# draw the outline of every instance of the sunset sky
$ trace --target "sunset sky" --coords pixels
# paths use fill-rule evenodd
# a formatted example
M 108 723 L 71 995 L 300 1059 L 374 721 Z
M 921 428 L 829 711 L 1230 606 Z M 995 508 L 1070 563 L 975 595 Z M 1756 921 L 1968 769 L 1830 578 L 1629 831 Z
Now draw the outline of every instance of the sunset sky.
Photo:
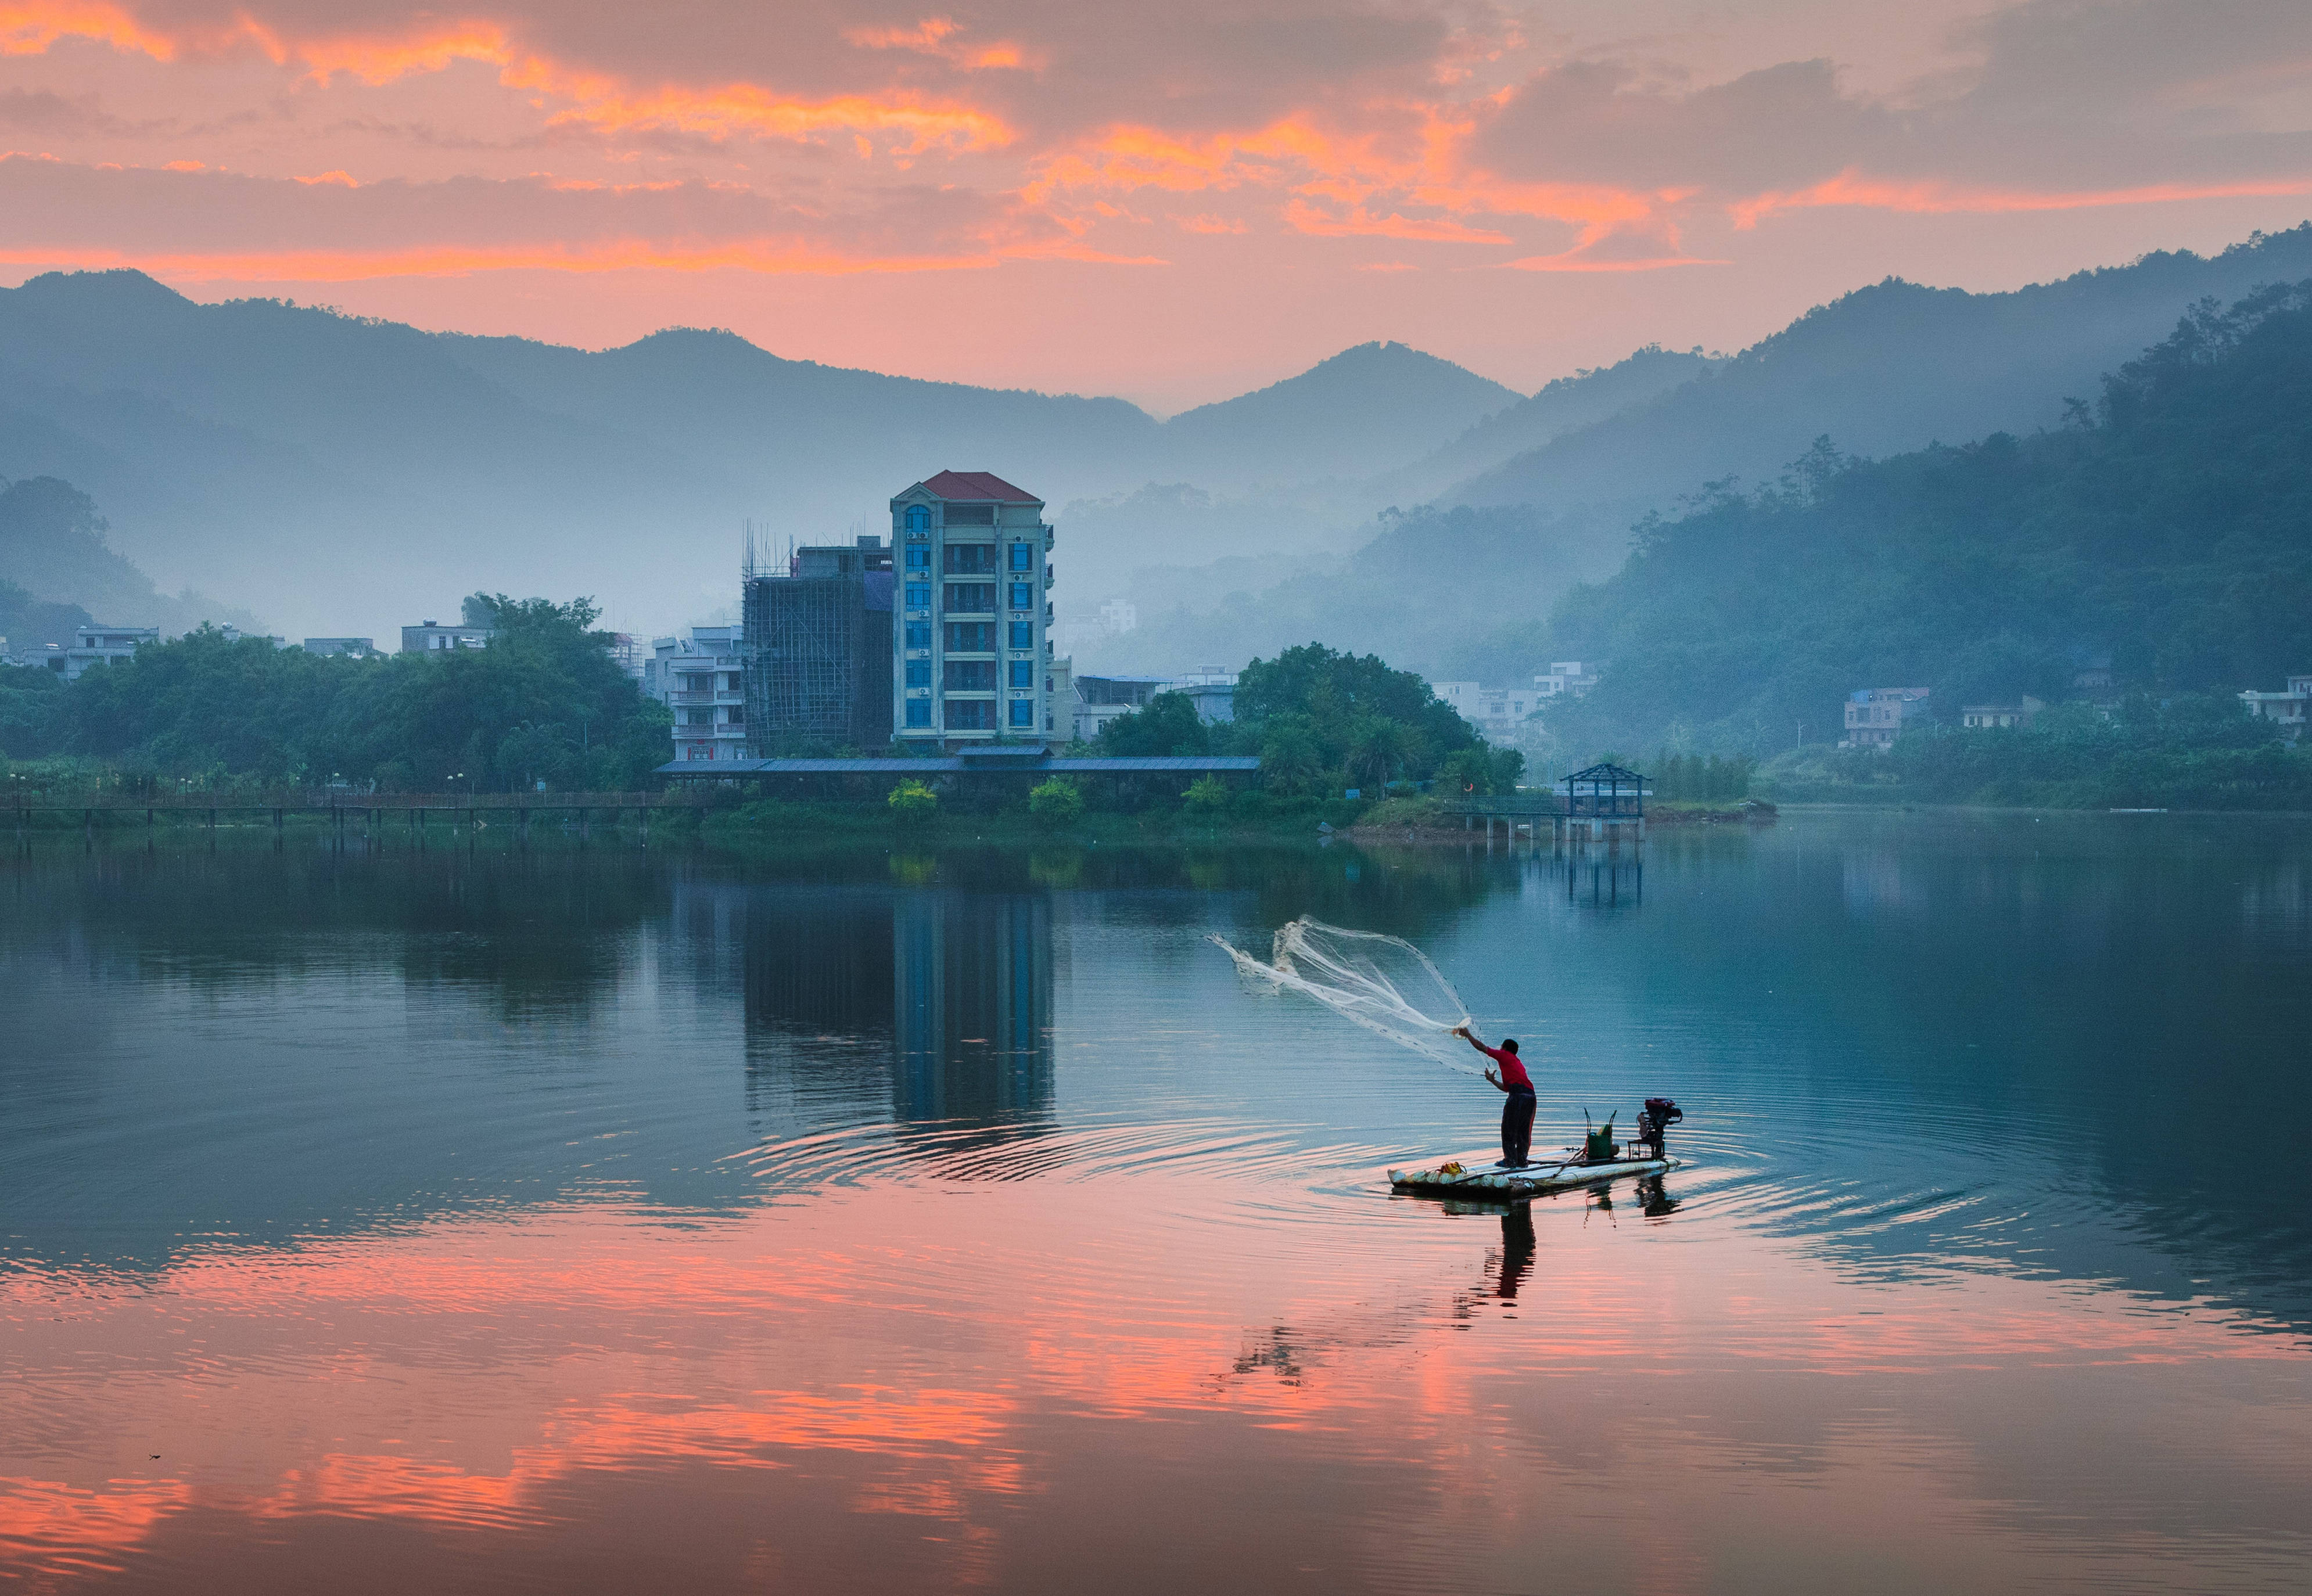
M 1174 3 L 663 0 L 655 5 L 486 0 L 427 10 L 383 0 L 0 0 L 0 283 L 60 266 L 138 266 L 199 299 L 275 294 L 444 327 L 614 345 L 665 325 L 726 325 L 781 354 L 974 382 L 1118 393 L 1166 411 L 1274 380 L 1354 342 L 1398 337 L 1523 389 L 1646 343 L 1738 348 L 1826 297 L 1890 274 L 1972 288 L 2004 288 L 2162 248 L 2211 249 L 2312 215 L 2312 7 L 2299 0 L 2042 0 L 2010 7 L 1948 0 L 1573 0 L 1529 7 L 1464 0 L 1178 0 Z

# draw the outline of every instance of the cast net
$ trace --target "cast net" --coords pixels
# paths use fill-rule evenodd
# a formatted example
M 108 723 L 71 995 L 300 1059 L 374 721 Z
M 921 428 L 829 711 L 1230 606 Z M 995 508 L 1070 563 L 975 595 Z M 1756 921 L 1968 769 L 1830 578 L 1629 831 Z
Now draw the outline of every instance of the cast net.
M 1215 936 L 1209 938 L 1228 952 L 1243 975 L 1276 990 L 1296 992 L 1324 1005 L 1349 1020 L 1449 1068 L 1472 1075 L 1482 1073 L 1467 1044 L 1450 1033 L 1455 1026 L 1468 1024 L 1467 1010 L 1455 989 L 1425 955 L 1406 939 L 1383 934 L 1346 929 L 1304 918 L 1289 923 L 1275 932 L 1271 959 L 1265 963 Z

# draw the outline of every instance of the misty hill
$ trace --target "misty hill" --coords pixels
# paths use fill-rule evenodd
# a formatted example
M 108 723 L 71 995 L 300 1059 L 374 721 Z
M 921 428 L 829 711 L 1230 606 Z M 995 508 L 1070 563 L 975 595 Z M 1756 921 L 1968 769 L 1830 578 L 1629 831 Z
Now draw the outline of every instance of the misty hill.
M 1680 386 L 1483 472 L 1445 495 L 1448 503 L 1641 501 L 1660 509 L 1705 483 L 1730 476 L 1764 481 L 1826 433 L 1848 452 L 1872 457 L 2005 431 L 2021 433 L 2058 423 L 2069 397 L 2093 394 L 2101 377 L 2164 335 L 2186 305 L 2211 295 L 2229 302 L 2261 284 L 2312 275 L 2312 222 L 2281 234 L 2257 237 L 2206 259 L 2186 252 L 2152 254 L 2128 266 L 2097 270 L 2005 293 L 1980 294 L 1888 280 L 1810 311 L 1790 327 Z
M 173 597 L 159 592 L 144 573 L 107 545 L 107 524 L 90 498 L 67 483 L 42 475 L 0 484 L 0 632 L 13 651 L 42 643 L 69 644 L 74 628 L 98 621 L 111 624 L 157 626 L 172 634 L 210 621 L 255 629 L 255 619 L 241 609 L 218 604 L 189 591 Z
M 1692 514 L 1642 528 L 1638 550 L 1613 580 L 1570 595 L 1536 649 L 1612 662 L 1589 699 L 1552 708 L 1548 725 L 1577 752 L 1681 742 L 1744 753 L 1787 746 L 1800 719 L 1821 738 L 1852 688 L 1927 685 L 1939 719 L 1949 720 L 1965 702 L 2068 699 L 2080 654 L 2108 652 L 2122 693 L 2225 695 L 2312 667 L 2312 282 L 2260 292 L 2229 310 L 2196 308 L 2171 336 L 2113 375 L 2091 419 L 2024 440 L 2007 434 L 1862 464 L 1816 452 L 1782 485 L 1753 494 L 1726 494 Z
M 1514 513 L 1477 543 L 1450 519 L 1406 519 L 1391 536 L 1420 543 L 1423 559 L 1463 579 L 1433 593 L 1424 608 L 1388 622 L 1399 659 L 1495 684 L 1526 678 L 1545 650 L 1542 622 L 1569 585 L 1611 569 L 1627 553 L 1630 525 L 1722 477 L 1770 482 L 1823 434 L 1850 454 L 1889 452 L 2059 423 L 2068 397 L 2096 393 L 2099 379 L 2165 335 L 2190 304 L 2213 294 L 2234 300 L 2260 282 L 2312 275 L 2312 225 L 2252 240 L 2210 259 L 2176 252 L 2010 293 L 1982 295 L 1891 282 L 1844 296 L 1730 360 L 1644 350 L 1618 364 L 1564 379 L 1484 421 L 1429 459 L 1365 485 L 1403 502 L 1445 462 L 1471 460 L 1563 423 L 1553 439 L 1435 501 L 1527 512 L 1531 538 L 1522 549 L 1503 542 Z M 1247 618 L 1271 606 L 1300 614 L 1315 587 L 1299 575 L 1288 592 L 1274 574 L 1236 563 L 1207 571 L 1162 570 L 1134 586 L 1168 594 L 1201 585 L 1213 591 L 1211 604 L 1142 607 L 1143 632 L 1085 650 L 1090 667 L 1239 660 L 1248 650 L 1216 651 L 1215 610 Z M 1305 637 L 1358 651 L 1379 646 L 1352 618 L 1388 614 L 1387 586 L 1361 587 L 1391 561 L 1329 571 L 1333 600 L 1316 608 Z M 1565 539 L 1568 528 L 1587 528 L 1596 543 L 1574 548 Z
M 1607 575 L 1619 522 L 1590 510 L 1554 516 L 1526 506 L 1472 508 L 1383 512 L 1377 535 L 1345 559 L 1328 559 L 1257 591 L 1221 586 L 1205 603 L 1178 602 L 1168 612 L 1142 612 L 1143 627 L 1099 648 L 1098 668 L 1162 673 L 1204 662 L 1232 664 L 1313 641 L 1383 656 L 1402 667 L 1448 677 L 1467 674 L 1467 660 L 1509 617 L 1541 613 L 1577 582 Z M 1158 570 L 1143 579 L 1151 594 L 1177 592 L 1201 573 Z M 1221 582 L 1241 573 L 1223 561 L 1207 569 Z
M 781 359 L 726 333 L 673 330 L 603 353 L 444 334 L 267 300 L 198 305 L 135 271 L 45 275 L 0 296 L 0 474 L 59 475 L 91 492 L 114 519 L 118 550 L 171 587 L 192 581 L 260 609 L 285 631 L 381 633 L 476 588 L 598 596 L 618 627 L 673 625 L 731 604 L 742 522 L 752 519 L 768 538 L 824 539 L 880 526 L 889 493 L 936 467 L 998 467 L 1056 504 L 1126 493 L 1146 483 L 1246 470 L 1248 436 L 1263 475 L 1290 482 L 1327 475 L 1359 450 L 1361 466 L 1406 462 L 1515 395 L 1400 345 L 1362 350 L 1260 396 L 1237 419 L 1162 423 L 1125 402 L 927 382 Z
M 1375 493 L 1401 502 L 1429 498 L 1449 486 L 1544 446 L 1558 437 L 1642 406 L 1705 374 L 1722 359 L 1650 345 L 1613 364 L 1552 380 L 1538 392 L 1490 415 L 1416 464 L 1378 479 L 1372 485 Z
M 1255 392 L 1180 414 L 1163 425 L 1165 457 L 1178 473 L 1206 486 L 1278 485 L 1337 477 L 1360 479 L 1372 475 L 1376 462 L 1411 461 L 1429 453 L 1485 417 L 1521 401 L 1519 393 L 1435 357 L 1394 342 L 1365 344 L 1333 356 L 1301 374 Z

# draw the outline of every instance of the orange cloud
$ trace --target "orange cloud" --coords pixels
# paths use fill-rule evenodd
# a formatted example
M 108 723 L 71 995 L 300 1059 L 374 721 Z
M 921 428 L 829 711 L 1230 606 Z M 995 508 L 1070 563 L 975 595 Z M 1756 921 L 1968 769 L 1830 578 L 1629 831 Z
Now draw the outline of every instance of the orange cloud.
M 1476 229 L 1447 219 L 1409 219 L 1396 214 L 1373 217 L 1360 205 L 1345 217 L 1335 217 L 1300 199 L 1288 204 L 1283 213 L 1286 222 L 1301 232 L 1321 237 L 1378 236 L 1410 240 L 1506 244 L 1513 241 L 1507 234 Z
M 1030 54 L 1020 46 L 1008 41 L 973 46 L 952 39 L 963 29 L 953 19 L 942 16 L 925 19 L 911 30 L 890 27 L 859 27 L 845 30 L 842 38 L 854 47 L 873 50 L 900 49 L 936 57 L 968 70 L 1017 69 L 1029 65 Z M 1044 63 L 1039 56 L 1033 63 L 1039 67 Z
M 1736 227 L 1747 231 L 1767 217 L 1800 209 L 1849 206 L 1922 214 L 2029 213 L 2222 198 L 2282 197 L 2312 194 L 2312 179 L 2298 179 L 2205 184 L 2162 184 L 2099 189 L 2040 192 L 1964 186 L 1934 179 L 1906 181 L 1871 179 L 1852 170 L 1802 189 L 1764 194 L 1727 206 Z

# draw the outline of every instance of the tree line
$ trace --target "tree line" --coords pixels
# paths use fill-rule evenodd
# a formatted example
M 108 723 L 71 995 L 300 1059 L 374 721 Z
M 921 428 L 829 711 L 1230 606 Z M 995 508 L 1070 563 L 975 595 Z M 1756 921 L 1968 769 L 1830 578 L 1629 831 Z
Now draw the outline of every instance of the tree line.
M 542 781 L 556 790 L 633 789 L 670 756 L 668 711 L 644 696 L 610 656 L 609 634 L 592 629 L 600 612 L 586 597 L 565 603 L 477 594 L 467 602 L 468 615 L 495 629 L 487 648 L 363 658 L 314 655 L 206 626 L 65 683 L 46 670 L 0 671 L 0 752 L 16 760 L 85 757 L 132 780 L 294 786 L 343 781 L 385 790 L 519 790 Z

